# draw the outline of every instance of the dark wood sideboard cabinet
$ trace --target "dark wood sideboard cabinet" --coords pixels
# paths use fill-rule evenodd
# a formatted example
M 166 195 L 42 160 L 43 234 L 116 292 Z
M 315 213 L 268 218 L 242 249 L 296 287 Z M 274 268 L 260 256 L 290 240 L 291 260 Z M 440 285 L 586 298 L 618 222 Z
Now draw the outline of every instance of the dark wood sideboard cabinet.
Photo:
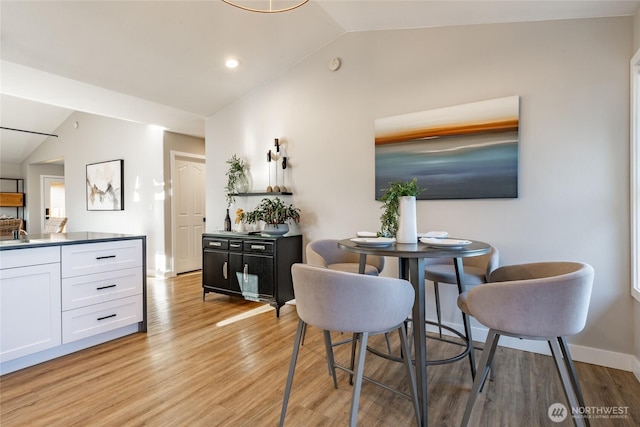
M 202 273 L 203 301 L 209 292 L 241 297 L 254 301 L 266 301 L 276 308 L 276 314 L 279 318 L 279 310 L 286 302 L 294 298 L 291 270 L 292 264 L 302 262 L 302 235 L 274 236 L 250 235 L 228 232 L 226 233 L 203 233 L 203 264 Z

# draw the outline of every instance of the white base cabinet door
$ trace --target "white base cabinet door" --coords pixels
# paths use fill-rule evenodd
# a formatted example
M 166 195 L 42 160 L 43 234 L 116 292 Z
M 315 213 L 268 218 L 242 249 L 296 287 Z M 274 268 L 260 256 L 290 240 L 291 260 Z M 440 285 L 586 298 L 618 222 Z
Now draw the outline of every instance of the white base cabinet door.
M 61 292 L 60 263 L 47 264 L 13 268 L 0 269 L 0 362 L 4 362 L 47 349 L 61 345 Z

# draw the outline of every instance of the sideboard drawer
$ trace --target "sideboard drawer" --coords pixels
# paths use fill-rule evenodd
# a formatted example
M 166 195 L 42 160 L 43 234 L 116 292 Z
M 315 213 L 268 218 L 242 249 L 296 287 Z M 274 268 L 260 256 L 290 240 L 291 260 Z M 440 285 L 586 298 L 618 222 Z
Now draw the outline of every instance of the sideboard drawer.
M 64 344 L 85 338 L 132 324 L 143 321 L 143 298 L 141 294 L 73 310 L 66 311 L 62 313 L 62 342 Z
M 204 238 L 203 241 L 203 249 L 212 249 L 227 250 L 229 247 L 229 240 L 227 239 L 213 238 Z
M 77 245 L 62 246 L 62 278 L 70 277 L 142 266 L 142 241 L 139 239 L 123 240 Z
M 273 254 L 274 250 L 274 243 L 269 241 L 248 240 L 244 242 L 244 252 L 258 253 Z
M 104 302 L 143 293 L 142 285 L 143 281 L 141 268 L 132 268 L 128 269 L 62 279 L 62 310 L 65 311 L 85 306 Z

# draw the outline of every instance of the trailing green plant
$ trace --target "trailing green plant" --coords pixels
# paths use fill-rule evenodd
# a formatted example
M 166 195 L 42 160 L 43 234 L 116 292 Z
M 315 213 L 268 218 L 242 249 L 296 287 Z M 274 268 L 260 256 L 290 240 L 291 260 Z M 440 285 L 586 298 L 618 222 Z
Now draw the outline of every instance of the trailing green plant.
M 235 198 L 234 194 L 238 192 L 238 186 L 242 178 L 246 180 L 247 166 L 244 160 L 239 158 L 235 153 L 226 163 L 229 166 L 225 174 L 227 177 L 227 184 L 225 187 L 226 193 L 227 207 L 228 207 L 235 202 Z
M 398 221 L 399 201 L 400 197 L 407 196 L 412 196 L 416 197 L 426 189 L 418 187 L 417 178 L 414 178 L 410 181 L 399 181 L 391 182 L 381 198 L 378 200 L 383 203 L 381 207 L 383 213 L 380 218 L 381 222 L 381 229 L 377 234 L 381 237 L 395 237 L 398 229 Z
M 242 221 L 251 224 L 260 221 L 264 221 L 265 223 L 274 225 L 283 224 L 290 220 L 296 222 L 300 222 L 300 208 L 295 208 L 292 204 L 286 205 L 280 199 L 276 197 L 276 199 L 264 198 L 253 211 L 243 212 L 241 216 Z

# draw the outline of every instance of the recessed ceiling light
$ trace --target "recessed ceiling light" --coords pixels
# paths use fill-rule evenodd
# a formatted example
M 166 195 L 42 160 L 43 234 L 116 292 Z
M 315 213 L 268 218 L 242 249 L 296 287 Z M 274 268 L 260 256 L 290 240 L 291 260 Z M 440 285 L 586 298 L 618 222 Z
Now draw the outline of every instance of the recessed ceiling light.
M 239 61 L 238 60 L 234 58 L 229 58 L 231 59 L 227 59 L 225 63 L 226 67 L 232 69 L 238 67 L 239 63 Z

